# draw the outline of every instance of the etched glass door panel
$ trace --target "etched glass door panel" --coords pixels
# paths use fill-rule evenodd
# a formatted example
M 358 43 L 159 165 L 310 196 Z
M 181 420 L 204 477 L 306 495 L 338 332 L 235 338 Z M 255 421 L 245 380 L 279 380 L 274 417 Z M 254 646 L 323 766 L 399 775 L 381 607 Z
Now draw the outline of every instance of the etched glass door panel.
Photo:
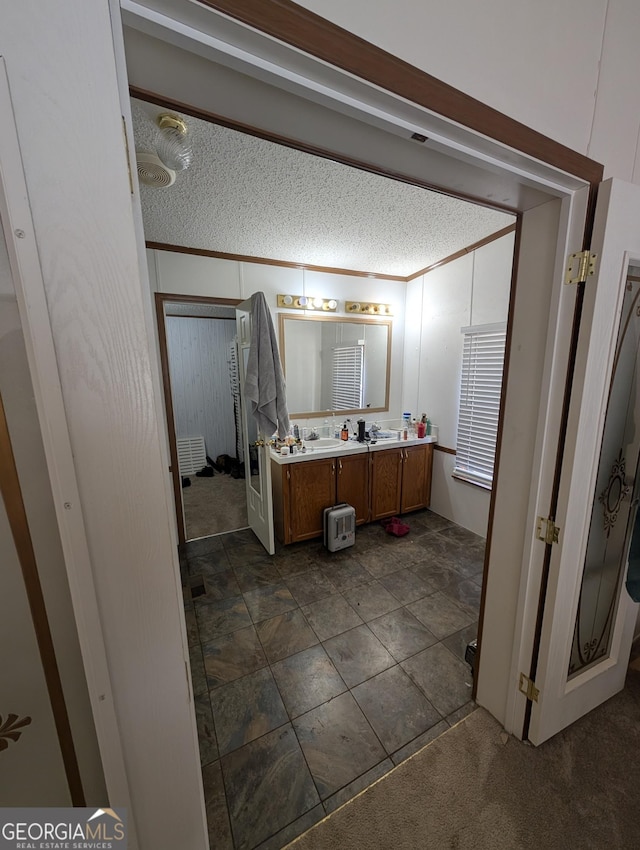
M 613 179 L 599 186 L 591 249 L 597 258 L 595 273 L 584 282 L 584 297 L 557 501 L 553 519 L 559 533 L 557 543 L 548 544 L 549 568 L 544 599 L 538 654 L 534 672 L 538 698 L 529 704 L 528 739 L 538 745 L 624 688 L 638 608 L 624 588 L 631 529 L 635 516 L 634 490 L 640 445 L 637 387 L 639 280 L 633 280 L 640 265 L 640 186 Z
M 591 664 L 608 656 L 617 603 L 622 588 L 636 513 L 638 456 L 640 448 L 640 407 L 637 388 L 640 339 L 640 268 L 631 266 L 626 281 L 604 429 L 576 622 L 568 675 L 573 676 Z

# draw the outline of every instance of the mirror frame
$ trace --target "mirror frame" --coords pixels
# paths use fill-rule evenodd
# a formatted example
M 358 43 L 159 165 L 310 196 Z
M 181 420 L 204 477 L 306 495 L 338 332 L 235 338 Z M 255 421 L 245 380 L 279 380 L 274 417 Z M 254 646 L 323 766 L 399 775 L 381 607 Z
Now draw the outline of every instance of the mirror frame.
M 389 407 L 392 342 L 392 318 L 383 319 L 375 317 L 344 315 L 333 315 L 293 314 L 282 312 L 278 313 L 279 330 L 279 343 L 281 362 L 286 381 L 285 320 L 325 322 L 339 322 L 353 324 L 385 325 L 388 333 L 385 384 L 384 406 L 353 409 L 342 409 L 334 413 L 341 414 L 374 413 L 388 411 Z M 289 411 L 290 417 L 307 418 L 326 417 L 329 412 L 335 412 L 327 410 L 306 412 Z

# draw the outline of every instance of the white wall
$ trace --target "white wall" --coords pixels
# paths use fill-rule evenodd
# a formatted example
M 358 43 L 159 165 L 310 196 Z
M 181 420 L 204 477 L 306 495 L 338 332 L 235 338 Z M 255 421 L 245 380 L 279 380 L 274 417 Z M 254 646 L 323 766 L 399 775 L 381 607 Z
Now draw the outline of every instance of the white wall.
M 634 0 L 566 0 L 562 4 L 549 0 L 515 4 L 509 0 L 490 0 L 482 4 L 469 0 L 459 0 L 454 4 L 419 3 L 414 0 L 380 0 L 374 4 L 366 0 L 299 0 L 298 5 L 305 7 L 528 126 L 606 165 L 606 175 L 640 182 L 640 160 L 636 149 L 640 124 L 640 53 L 636 47 L 640 26 L 640 5 Z
M 167 345 L 176 432 L 176 437 L 204 436 L 206 453 L 214 460 L 220 453 L 236 457 L 236 431 L 228 365 L 229 347 L 235 336 L 235 320 L 168 316 L 166 320 Z
M 507 321 L 515 234 L 511 233 L 436 269 L 409 283 L 407 296 L 407 326 L 404 371 L 404 408 L 415 415 L 425 412 L 438 428 L 438 445 L 455 451 L 456 442 L 462 350 L 462 327 Z M 488 490 L 452 477 L 455 461 L 455 455 L 436 450 L 434 456 L 431 509 L 484 537 L 487 528 L 490 494 Z

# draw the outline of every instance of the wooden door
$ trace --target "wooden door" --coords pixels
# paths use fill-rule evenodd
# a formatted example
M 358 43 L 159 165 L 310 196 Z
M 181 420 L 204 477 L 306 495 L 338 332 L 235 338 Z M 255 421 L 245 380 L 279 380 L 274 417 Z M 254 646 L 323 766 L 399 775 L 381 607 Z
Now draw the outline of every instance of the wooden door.
M 295 542 L 322 536 L 323 530 L 323 510 L 335 504 L 336 484 L 336 459 L 332 457 L 313 461 L 287 464 L 287 474 L 289 485 L 289 507 L 291 542 Z
M 413 511 L 427 506 L 429 502 L 430 492 L 431 466 L 431 445 L 419 445 L 403 448 L 401 512 Z
M 354 507 L 356 515 L 356 524 L 362 524 L 367 522 L 369 518 L 369 458 L 368 454 L 347 455 L 337 458 L 337 480 L 336 501 L 348 503 Z
M 371 472 L 372 476 L 371 497 L 371 520 L 385 518 L 400 513 L 401 503 L 401 485 L 404 448 L 397 448 L 373 452 Z

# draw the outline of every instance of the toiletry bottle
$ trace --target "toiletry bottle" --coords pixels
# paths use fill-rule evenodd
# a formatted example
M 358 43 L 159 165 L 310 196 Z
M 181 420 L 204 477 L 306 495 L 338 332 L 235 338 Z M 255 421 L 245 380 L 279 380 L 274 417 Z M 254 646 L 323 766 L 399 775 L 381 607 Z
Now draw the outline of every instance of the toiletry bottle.
M 344 421 L 340 434 L 340 439 L 344 441 L 347 441 L 349 436 L 348 430 L 346 421 L 345 423 Z

